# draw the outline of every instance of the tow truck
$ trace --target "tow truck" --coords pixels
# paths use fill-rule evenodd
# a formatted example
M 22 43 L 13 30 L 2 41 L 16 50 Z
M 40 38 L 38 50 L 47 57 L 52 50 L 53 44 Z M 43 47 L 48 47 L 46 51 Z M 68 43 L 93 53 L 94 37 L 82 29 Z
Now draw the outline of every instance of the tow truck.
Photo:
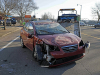
M 58 19 L 57 20 L 58 23 L 60 23 L 63 27 L 66 28 L 69 32 L 73 33 L 78 36 L 81 37 L 81 29 L 80 29 L 80 24 L 79 21 L 80 21 L 80 15 L 77 15 L 77 10 L 75 10 L 75 8 L 67 8 L 67 9 L 61 9 L 58 11 Z M 65 14 L 64 12 L 66 12 L 66 13 L 68 12 L 71 11 L 71 14 Z M 72 14 L 73 12 L 74 14 Z M 62 13 L 62 14 L 61 13 Z M 64 14 L 63 13 L 64 13 Z M 60 15 L 61 14 L 61 15 Z

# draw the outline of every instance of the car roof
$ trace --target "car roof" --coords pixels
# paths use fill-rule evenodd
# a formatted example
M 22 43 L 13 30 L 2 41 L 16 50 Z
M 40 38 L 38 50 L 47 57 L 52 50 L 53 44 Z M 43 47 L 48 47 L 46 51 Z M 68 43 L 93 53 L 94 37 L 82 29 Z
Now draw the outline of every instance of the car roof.
M 38 21 L 30 21 L 35 25 L 41 25 L 48 24 L 57 23 L 49 20 L 40 20 Z

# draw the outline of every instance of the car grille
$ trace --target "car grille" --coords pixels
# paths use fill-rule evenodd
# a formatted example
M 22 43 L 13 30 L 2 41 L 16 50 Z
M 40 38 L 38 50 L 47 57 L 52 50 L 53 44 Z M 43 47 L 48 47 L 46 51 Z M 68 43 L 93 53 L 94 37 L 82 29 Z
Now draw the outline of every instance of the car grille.
M 65 46 L 61 47 L 64 52 L 67 53 L 74 52 L 78 49 L 78 45 L 77 44 L 73 45 Z

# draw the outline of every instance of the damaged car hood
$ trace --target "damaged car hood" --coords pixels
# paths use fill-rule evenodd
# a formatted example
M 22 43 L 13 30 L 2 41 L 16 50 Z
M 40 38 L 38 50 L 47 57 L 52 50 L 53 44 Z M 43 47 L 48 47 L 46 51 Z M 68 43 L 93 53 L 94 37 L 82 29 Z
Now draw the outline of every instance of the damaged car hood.
M 81 40 L 82 39 L 77 36 L 71 33 L 68 33 L 64 34 L 60 34 L 46 35 L 40 35 L 38 36 L 41 40 L 47 44 L 52 45 L 56 45 L 61 46 L 59 45 L 64 45 L 77 44 L 81 41 Z

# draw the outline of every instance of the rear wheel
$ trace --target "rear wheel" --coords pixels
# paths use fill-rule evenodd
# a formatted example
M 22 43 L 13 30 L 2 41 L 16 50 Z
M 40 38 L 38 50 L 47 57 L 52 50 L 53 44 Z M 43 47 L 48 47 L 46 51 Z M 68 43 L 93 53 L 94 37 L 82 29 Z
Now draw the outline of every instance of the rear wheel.
M 23 42 L 22 38 L 20 38 L 20 42 L 23 49 L 24 48 L 26 47 Z
M 37 51 L 34 49 L 32 53 L 32 57 L 35 59 L 37 59 Z

